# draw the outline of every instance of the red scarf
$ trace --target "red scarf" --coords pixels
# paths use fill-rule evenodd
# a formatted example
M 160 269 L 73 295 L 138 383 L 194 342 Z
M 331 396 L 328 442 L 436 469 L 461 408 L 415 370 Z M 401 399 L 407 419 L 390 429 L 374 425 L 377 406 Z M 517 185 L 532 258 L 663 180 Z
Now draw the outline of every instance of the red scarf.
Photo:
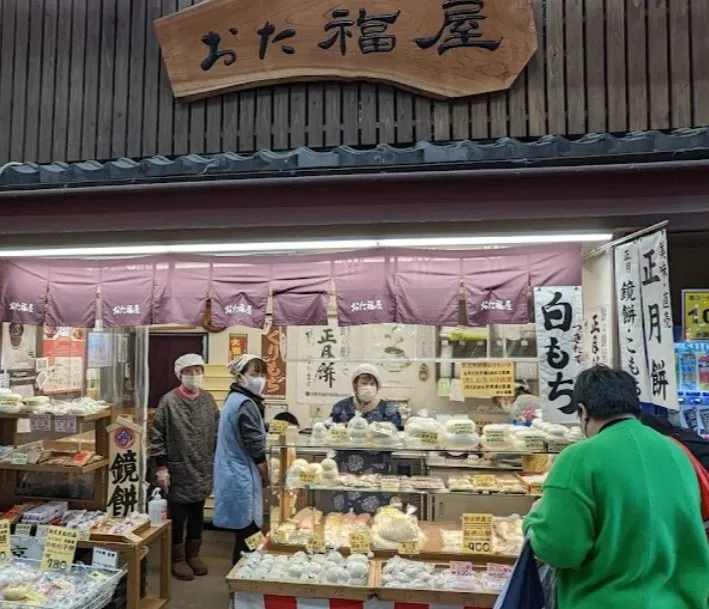
M 181 385 L 176 390 L 179 395 L 188 400 L 192 401 L 198 398 L 200 394 L 200 389 L 195 390 L 191 390 Z

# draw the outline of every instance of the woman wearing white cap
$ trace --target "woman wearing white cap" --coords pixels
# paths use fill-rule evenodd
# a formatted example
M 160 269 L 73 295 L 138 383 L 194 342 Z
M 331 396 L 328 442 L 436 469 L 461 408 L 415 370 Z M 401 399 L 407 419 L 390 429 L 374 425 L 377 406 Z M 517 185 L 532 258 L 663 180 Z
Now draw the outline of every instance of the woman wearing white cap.
M 378 369 L 370 364 L 360 364 L 352 374 L 353 396 L 339 401 L 333 406 L 330 417 L 333 423 L 347 423 L 359 412 L 368 423 L 377 422 L 392 422 L 400 431 L 403 427 L 399 411 L 379 397 L 381 386 L 381 378 Z M 337 460 L 340 471 L 356 474 L 390 474 L 389 454 L 367 451 L 339 451 Z M 336 511 L 347 511 L 351 509 L 358 513 L 366 512 L 373 513 L 387 500 L 383 495 L 353 492 L 334 495 L 333 504 Z
M 235 530 L 236 536 L 233 557 L 234 565 L 239 560 L 242 554 L 249 551 L 246 540 L 260 531 L 263 524 L 263 489 L 269 482 L 266 455 L 266 439 L 263 397 L 266 380 L 266 364 L 261 358 L 246 354 L 226 365 L 235 379 L 225 403 L 220 420 L 214 470 L 214 493 L 215 503 L 213 521 L 216 527 Z
M 212 395 L 201 389 L 205 363 L 199 354 L 186 354 L 177 359 L 174 366 L 175 373 L 181 384 L 161 398 L 150 431 L 149 455 L 157 462 L 157 483 L 167 495 L 169 516 L 172 521 L 172 574 L 180 580 L 193 580 L 195 575 L 207 575 L 208 569 L 199 557 L 203 524 L 203 511 L 205 501 L 212 491 L 214 457 L 219 415 L 219 411 Z

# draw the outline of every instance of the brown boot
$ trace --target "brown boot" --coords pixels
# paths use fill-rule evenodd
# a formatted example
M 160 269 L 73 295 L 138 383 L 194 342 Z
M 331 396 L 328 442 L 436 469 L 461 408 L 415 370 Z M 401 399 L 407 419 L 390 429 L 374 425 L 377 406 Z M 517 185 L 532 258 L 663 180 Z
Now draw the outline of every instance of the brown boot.
M 201 540 L 193 540 L 187 539 L 186 544 L 186 561 L 196 576 L 202 576 L 207 575 L 208 569 L 206 565 L 199 557 L 201 544 Z
M 180 580 L 187 581 L 194 579 L 194 575 L 192 570 L 185 560 L 185 544 L 179 544 L 177 545 L 173 545 L 172 552 L 172 573 L 174 577 Z

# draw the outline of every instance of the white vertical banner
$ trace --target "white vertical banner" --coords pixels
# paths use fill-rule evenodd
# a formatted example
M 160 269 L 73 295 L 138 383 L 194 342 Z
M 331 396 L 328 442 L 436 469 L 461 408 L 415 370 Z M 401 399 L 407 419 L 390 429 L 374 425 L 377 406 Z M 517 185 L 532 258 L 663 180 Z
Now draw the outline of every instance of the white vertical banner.
M 586 367 L 602 364 L 612 367 L 612 359 L 610 350 L 609 329 L 609 315 L 607 306 L 601 305 L 584 311 L 584 362 Z
M 615 248 L 615 292 L 618 314 L 618 346 L 620 350 L 620 364 L 622 369 L 633 375 L 638 386 L 638 393 L 641 402 L 650 403 L 652 399 L 650 392 L 650 384 L 647 366 L 647 353 L 643 331 L 643 301 L 640 289 L 640 261 L 638 257 L 638 241 L 631 241 Z
M 561 423 L 577 421 L 575 406 L 572 399 L 575 380 L 582 367 L 583 356 L 582 342 L 583 330 L 582 290 L 580 286 L 534 288 L 535 314 L 540 395 L 544 421 Z
M 651 403 L 675 411 L 679 410 L 677 394 L 673 326 L 669 280 L 669 270 L 666 231 L 659 231 L 638 240 L 638 255 L 642 304 L 642 312 L 647 359 L 647 363 Z

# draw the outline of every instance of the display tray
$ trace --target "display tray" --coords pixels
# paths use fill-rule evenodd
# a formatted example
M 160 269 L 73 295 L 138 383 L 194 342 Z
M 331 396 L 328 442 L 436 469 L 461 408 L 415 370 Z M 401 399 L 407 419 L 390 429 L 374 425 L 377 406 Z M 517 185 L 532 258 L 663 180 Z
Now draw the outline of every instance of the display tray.
M 0 463 L 0 470 L 6 470 L 23 471 L 74 474 L 86 473 L 107 467 L 109 463 L 108 458 L 103 458 L 83 466 L 51 465 L 43 463 L 33 464 L 24 464 Z
M 90 537 L 90 541 L 107 542 L 121 543 L 126 541 L 125 535 L 115 535 L 95 533 L 91 533 Z M 147 521 L 127 533 L 139 536 L 151 527 L 150 521 Z
M 473 592 L 410 588 L 382 587 L 382 569 L 386 561 L 374 560 L 372 566 L 371 574 L 373 587 L 377 598 L 382 601 L 409 603 L 414 599 L 418 603 L 423 603 L 458 606 L 463 607 L 473 607 L 482 609 L 493 608 L 498 597 L 497 593 Z M 436 566 L 448 567 L 448 563 L 440 562 L 435 562 Z M 416 557 L 411 559 L 420 559 Z
M 426 538 L 416 559 L 432 562 L 440 562 L 460 560 L 470 561 L 474 563 L 484 563 L 493 560 L 498 563 L 513 564 L 517 559 L 518 555 L 502 554 L 480 554 L 445 551 L 441 534 L 442 530 L 460 530 L 460 525 L 453 523 L 420 522 L 419 525 Z M 293 553 L 300 550 L 305 550 L 307 546 L 298 544 L 275 543 L 269 538 L 268 546 L 269 552 L 282 553 Z M 371 548 L 376 559 L 385 559 L 393 557 L 398 552 L 391 550 Z M 344 555 L 349 555 L 349 547 L 343 546 L 336 549 Z M 320 536 L 324 527 L 322 523 L 315 530 Z
M 284 581 L 254 580 L 237 578 L 236 574 L 241 566 L 245 559 L 243 557 L 225 578 L 230 592 L 246 592 L 262 594 L 311 598 L 358 600 L 365 601 L 370 599 L 374 594 L 374 563 L 370 560 L 370 567 L 368 584 L 364 586 L 321 584 L 310 584 Z

